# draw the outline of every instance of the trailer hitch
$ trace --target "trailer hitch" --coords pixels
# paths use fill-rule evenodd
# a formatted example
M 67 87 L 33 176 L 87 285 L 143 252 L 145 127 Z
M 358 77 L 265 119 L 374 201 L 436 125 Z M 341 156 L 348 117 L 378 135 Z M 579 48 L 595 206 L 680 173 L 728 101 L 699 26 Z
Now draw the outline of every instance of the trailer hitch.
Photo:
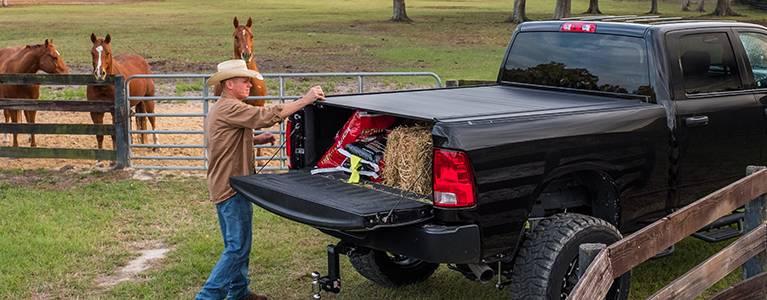
M 336 245 L 327 245 L 328 265 L 328 276 L 323 276 L 317 271 L 311 273 L 312 277 L 312 299 L 321 299 L 321 291 L 330 292 L 336 294 L 340 292 L 341 288 L 340 267 L 340 262 L 339 258 L 340 254 L 348 254 L 351 248 L 342 242 L 340 242 Z

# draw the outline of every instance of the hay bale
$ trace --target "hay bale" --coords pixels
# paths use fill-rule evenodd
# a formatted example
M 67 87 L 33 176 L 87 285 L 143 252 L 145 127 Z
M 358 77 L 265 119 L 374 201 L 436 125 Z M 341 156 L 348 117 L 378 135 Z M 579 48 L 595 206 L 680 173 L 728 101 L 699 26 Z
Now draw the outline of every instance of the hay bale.
M 413 126 L 409 127 L 401 126 L 392 130 L 388 136 L 386 148 L 384 156 L 383 179 L 384 184 L 392 187 L 419 194 L 428 194 L 432 193 L 432 163 L 433 149 L 431 131 L 431 127 L 427 126 Z

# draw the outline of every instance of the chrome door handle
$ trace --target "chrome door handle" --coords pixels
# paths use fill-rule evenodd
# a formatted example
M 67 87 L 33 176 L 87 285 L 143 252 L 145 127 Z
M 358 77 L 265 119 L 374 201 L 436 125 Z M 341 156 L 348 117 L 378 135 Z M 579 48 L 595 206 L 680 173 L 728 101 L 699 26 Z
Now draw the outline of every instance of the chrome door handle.
M 708 125 L 709 119 L 707 116 L 692 116 L 694 117 L 689 117 L 685 118 L 685 123 L 687 127 L 697 127 L 704 126 Z

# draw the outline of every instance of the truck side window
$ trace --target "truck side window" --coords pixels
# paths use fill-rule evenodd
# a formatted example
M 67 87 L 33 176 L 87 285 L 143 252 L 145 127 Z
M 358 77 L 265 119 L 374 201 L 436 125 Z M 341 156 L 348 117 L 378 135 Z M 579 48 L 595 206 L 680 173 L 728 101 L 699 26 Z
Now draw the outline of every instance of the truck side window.
M 745 51 L 753 73 L 755 83 L 757 88 L 767 88 L 767 35 L 758 33 L 744 32 L 746 33 L 740 33 L 740 39 Z
M 680 55 L 679 61 L 682 71 L 685 93 L 690 94 L 695 94 L 728 91 L 741 89 L 742 87 L 733 51 L 726 33 L 687 34 L 680 39 Z

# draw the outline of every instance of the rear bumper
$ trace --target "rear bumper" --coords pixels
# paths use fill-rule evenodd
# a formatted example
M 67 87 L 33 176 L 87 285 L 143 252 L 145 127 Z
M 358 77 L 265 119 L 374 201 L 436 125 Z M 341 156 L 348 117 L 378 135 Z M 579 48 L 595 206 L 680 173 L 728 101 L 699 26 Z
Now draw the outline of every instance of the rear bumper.
M 480 232 L 479 225 L 447 226 L 428 224 L 423 224 L 389 228 L 384 228 L 363 233 L 354 233 L 330 230 L 321 230 L 346 242 L 378 250 L 390 252 L 435 263 L 479 263 L 481 259 Z

